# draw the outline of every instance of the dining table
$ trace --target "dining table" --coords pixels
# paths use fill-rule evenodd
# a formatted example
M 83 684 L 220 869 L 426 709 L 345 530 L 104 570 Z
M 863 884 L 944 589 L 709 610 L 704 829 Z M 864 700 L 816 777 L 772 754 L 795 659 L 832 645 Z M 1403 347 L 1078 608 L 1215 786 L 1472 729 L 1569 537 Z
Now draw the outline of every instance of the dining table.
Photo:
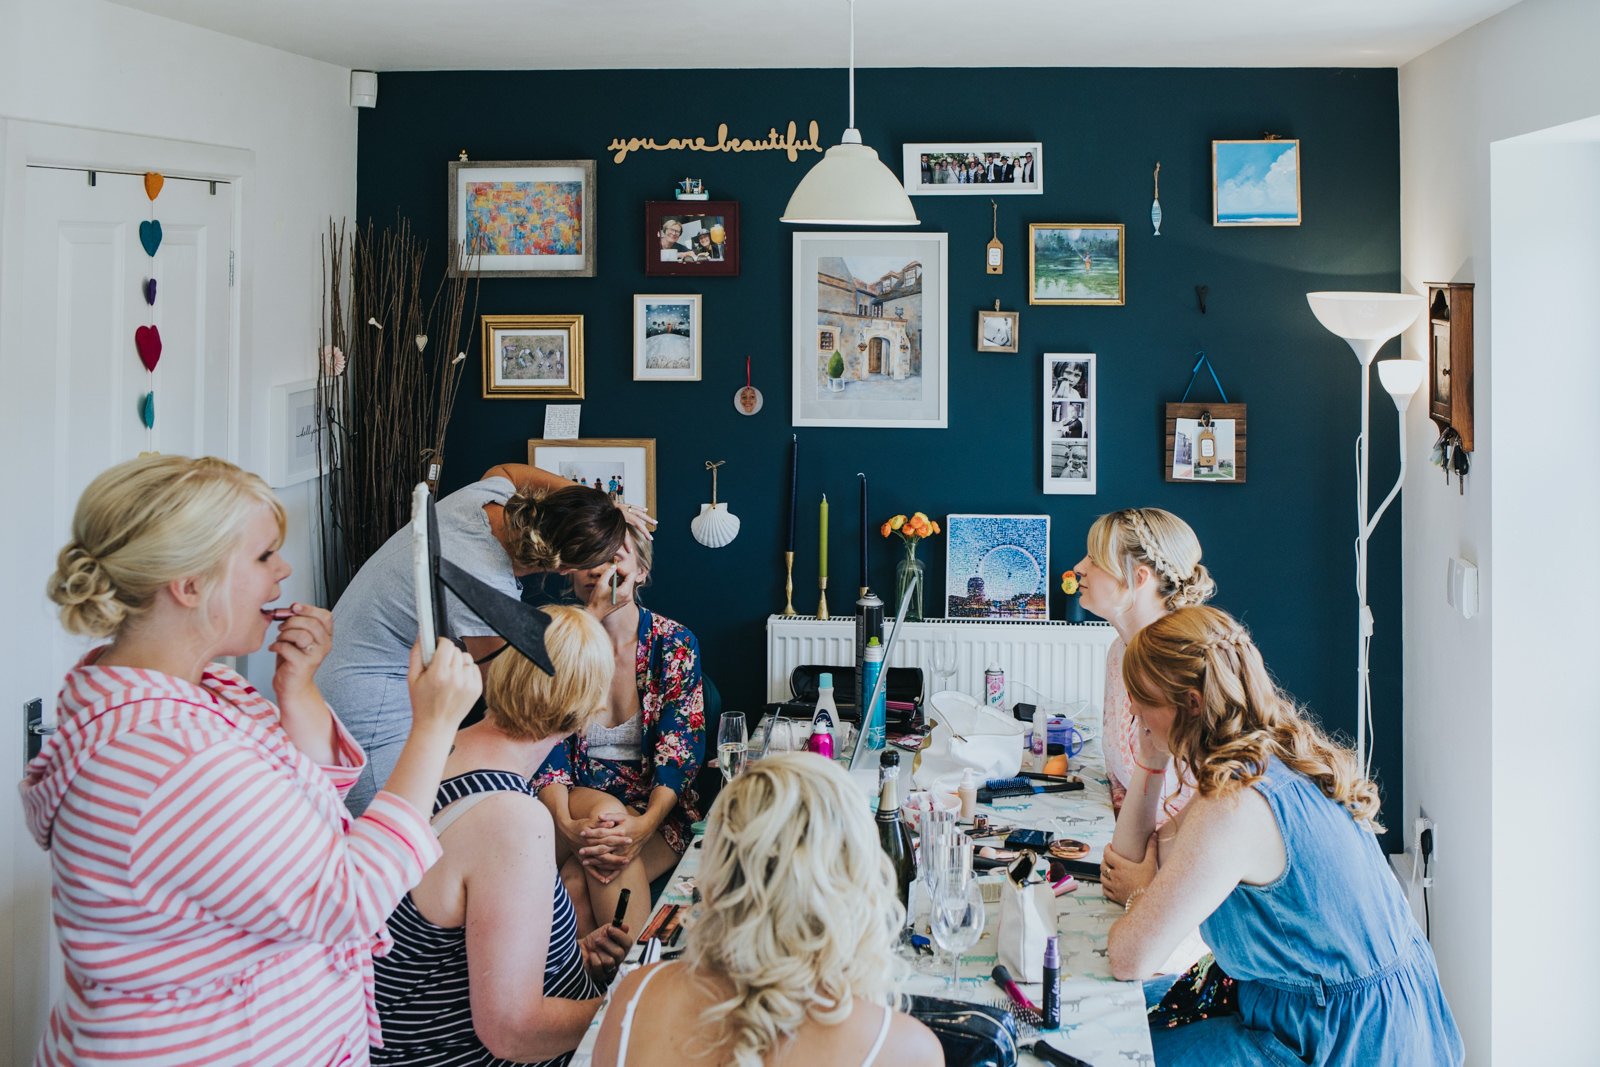
M 1060 1027 L 1023 1035 L 1024 1046 L 1038 1039 L 1095 1067 L 1145 1067 L 1154 1063 L 1142 983 L 1117 980 L 1110 974 L 1107 935 L 1124 908 L 1105 898 L 1098 882 L 1079 880 L 1076 889 L 1057 898 L 1056 930 L 1060 937 Z M 1083 780 L 1083 790 L 1002 798 L 977 806 L 994 824 L 1051 831 L 1057 838 L 1072 838 L 1089 845 L 1088 861 L 1097 864 L 1116 827 L 1110 791 L 1098 740 L 1091 737 L 1070 761 L 1070 772 Z M 900 985 L 900 992 L 945 997 L 1006 1008 L 1006 995 L 990 978 L 998 959 L 996 933 L 999 903 L 987 902 L 984 929 L 978 943 L 960 955 L 958 984 L 951 989 L 948 957 L 918 963 Z M 687 909 L 692 903 L 700 854 L 698 836 L 675 869 L 656 904 L 656 911 L 675 905 Z M 588 1067 L 603 1013 L 598 1013 L 571 1062 L 576 1067 Z M 926 902 L 916 903 L 920 883 L 913 886 L 913 925 L 918 933 L 928 934 Z M 1040 983 L 1018 983 L 1033 1004 L 1043 1003 Z M 1024 1051 L 1017 1062 L 1032 1065 L 1046 1062 Z M 985 880 L 1005 877 L 1002 869 L 983 875 Z

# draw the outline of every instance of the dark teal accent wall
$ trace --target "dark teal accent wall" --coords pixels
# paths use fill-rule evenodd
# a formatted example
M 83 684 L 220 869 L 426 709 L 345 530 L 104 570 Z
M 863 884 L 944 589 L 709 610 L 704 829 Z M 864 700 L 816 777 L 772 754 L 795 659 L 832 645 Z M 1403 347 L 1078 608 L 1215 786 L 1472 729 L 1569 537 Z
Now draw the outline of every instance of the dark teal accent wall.
M 1247 622 L 1281 683 L 1348 737 L 1355 730 L 1354 443 L 1359 423 L 1359 366 L 1345 344 L 1318 326 L 1303 295 L 1315 289 L 1399 289 L 1398 83 L 1394 69 L 907 69 L 858 74 L 858 123 L 864 138 L 898 172 L 902 142 L 1036 139 L 1047 148 L 1044 195 L 998 197 L 1006 273 L 983 273 L 991 210 L 987 196 L 915 198 L 923 229 L 949 233 L 951 399 L 948 430 L 803 429 L 796 606 L 815 609 L 816 501 L 826 491 L 831 503 L 832 610 L 847 613 L 856 587 L 857 470 L 870 475 L 872 526 L 896 511 L 1049 513 L 1054 573 L 1081 558 L 1086 527 L 1100 513 L 1129 504 L 1167 507 L 1194 525 L 1220 589 L 1215 602 Z M 360 114 L 358 217 L 383 223 L 403 214 L 441 251 L 446 238 L 446 164 L 464 147 L 474 160 L 590 158 L 598 160 L 598 275 L 593 279 L 485 280 L 479 313 L 583 313 L 588 372 L 582 435 L 657 439 L 658 561 L 648 603 L 694 628 L 729 708 L 751 709 L 764 699 L 764 618 L 783 604 L 781 551 L 790 420 L 791 233 L 777 218 L 815 154 L 639 152 L 614 165 L 606 149 L 613 136 L 714 136 L 721 121 L 742 137 L 817 118 L 826 144 L 836 142 L 847 111 L 842 69 L 383 73 L 379 108 Z M 1179 399 L 1200 348 L 1209 351 L 1231 399 L 1250 405 L 1247 485 L 1167 485 L 1162 472 L 1163 403 Z M 645 278 L 642 265 L 643 202 L 670 198 L 673 180 L 700 176 L 714 197 L 741 203 L 743 273 L 735 279 Z M 1126 223 L 1126 307 L 1029 307 L 1026 300 L 1027 225 L 1031 220 Z M 1094 497 L 1043 496 L 1039 463 L 1040 355 L 1053 350 L 1098 353 L 1099 489 Z M 1210 141 L 1269 132 L 1301 139 L 1304 224 L 1297 228 L 1217 229 L 1211 225 Z M 1398 513 L 1389 515 L 1372 543 L 1370 590 L 1379 633 L 1371 648 L 1377 759 L 1391 825 L 1397 823 L 1401 750 Z M 700 383 L 634 383 L 631 373 L 631 295 L 642 291 L 704 294 L 705 375 Z M 446 489 L 466 483 L 497 462 L 524 459 L 526 438 L 542 436 L 543 402 L 480 399 L 477 331 L 447 450 Z M 744 525 L 733 545 L 713 552 L 692 541 L 687 524 L 710 492 L 703 461 L 726 458 L 718 488 Z M 975 312 L 995 301 L 1021 314 L 1018 354 L 975 352 Z M 1393 407 L 1374 385 L 1373 498 L 1385 493 L 1396 464 Z M 731 404 L 751 355 L 765 410 L 746 419 Z M 872 534 L 873 586 L 890 587 L 896 548 Z M 926 543 L 932 605 L 943 602 L 944 540 Z M 1150 234 L 1151 169 L 1161 160 L 1162 237 Z M 1208 314 L 1196 310 L 1196 284 L 1209 286 Z M 1053 589 L 1052 615 L 1061 617 L 1065 598 Z

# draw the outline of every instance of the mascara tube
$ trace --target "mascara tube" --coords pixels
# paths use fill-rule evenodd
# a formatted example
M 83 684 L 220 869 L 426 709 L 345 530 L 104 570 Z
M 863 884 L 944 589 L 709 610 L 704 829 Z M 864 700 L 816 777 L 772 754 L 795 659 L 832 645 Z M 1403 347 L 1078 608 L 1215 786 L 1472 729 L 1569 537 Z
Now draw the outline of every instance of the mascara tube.
M 1058 1029 L 1060 1025 L 1060 960 L 1058 935 L 1052 935 L 1047 938 L 1043 966 L 1043 990 L 1042 994 L 1043 1006 L 1043 1025 L 1045 1029 Z

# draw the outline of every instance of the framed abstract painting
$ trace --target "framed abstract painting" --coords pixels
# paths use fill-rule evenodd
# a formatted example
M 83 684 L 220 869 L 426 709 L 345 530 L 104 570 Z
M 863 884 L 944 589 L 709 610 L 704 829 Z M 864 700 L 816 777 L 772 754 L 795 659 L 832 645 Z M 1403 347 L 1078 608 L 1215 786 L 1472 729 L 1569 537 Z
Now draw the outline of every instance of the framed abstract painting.
M 464 244 L 467 253 L 461 257 L 467 268 L 491 276 L 519 278 L 593 277 L 596 271 L 595 200 L 596 173 L 594 160 L 449 162 L 449 236 L 452 244 Z M 459 271 L 452 261 L 451 273 Z

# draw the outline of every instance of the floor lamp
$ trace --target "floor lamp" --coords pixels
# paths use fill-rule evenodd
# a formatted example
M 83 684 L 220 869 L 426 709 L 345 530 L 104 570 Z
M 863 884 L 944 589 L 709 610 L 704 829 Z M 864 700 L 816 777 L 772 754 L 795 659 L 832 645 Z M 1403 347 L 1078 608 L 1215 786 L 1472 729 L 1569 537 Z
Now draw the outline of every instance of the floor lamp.
M 1357 487 L 1356 590 L 1358 598 L 1357 757 L 1364 774 L 1370 771 L 1368 740 L 1371 723 L 1371 699 L 1369 679 L 1369 647 L 1374 621 L 1367 599 L 1368 541 L 1385 511 L 1403 487 L 1406 468 L 1406 410 L 1426 371 L 1422 361 L 1398 359 L 1378 363 L 1379 380 L 1392 399 L 1398 411 L 1400 468 L 1396 483 L 1369 518 L 1369 458 L 1367 446 L 1370 423 L 1370 367 L 1382 346 L 1413 323 L 1424 308 L 1423 297 L 1413 294 L 1350 292 L 1312 292 L 1306 296 L 1319 323 L 1348 343 L 1361 363 L 1361 431 L 1356 444 Z

